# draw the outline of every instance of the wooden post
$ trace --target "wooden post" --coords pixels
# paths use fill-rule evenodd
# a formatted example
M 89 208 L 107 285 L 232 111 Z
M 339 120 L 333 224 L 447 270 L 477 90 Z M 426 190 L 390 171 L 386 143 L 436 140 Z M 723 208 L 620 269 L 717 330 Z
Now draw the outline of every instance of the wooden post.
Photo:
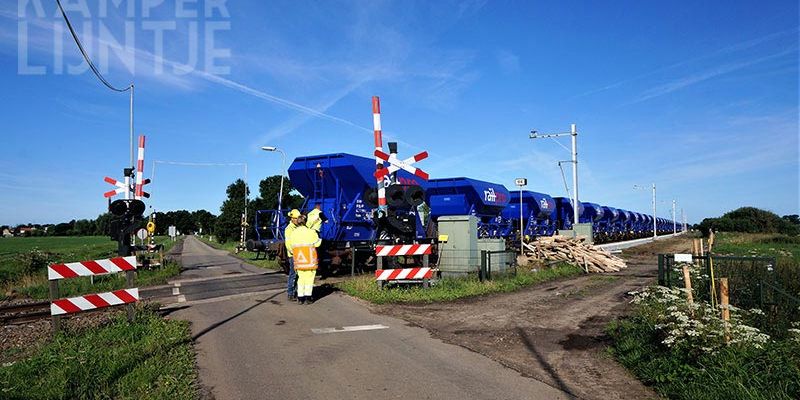
M 128 270 L 130 271 L 126 271 L 126 288 L 133 288 L 135 285 L 135 271 Z M 126 305 L 127 313 L 129 322 L 134 322 L 134 307 L 132 303 Z
M 708 253 L 711 254 L 715 239 L 715 234 L 713 230 L 710 230 L 708 242 Z
M 730 329 L 729 322 L 730 318 L 729 303 L 728 278 L 720 278 L 720 303 L 722 307 L 722 317 L 724 325 L 725 331 L 725 339 L 726 343 L 730 343 Z
M 687 302 L 689 306 L 691 316 L 694 316 L 692 286 L 690 273 L 688 265 L 684 264 L 682 267 L 684 280 L 684 284 L 686 289 Z
M 49 285 L 50 299 L 51 303 L 56 300 L 60 298 L 58 280 L 50 280 Z M 60 330 L 61 326 L 61 316 L 55 315 L 51 317 L 52 324 L 52 333 L 54 337 Z

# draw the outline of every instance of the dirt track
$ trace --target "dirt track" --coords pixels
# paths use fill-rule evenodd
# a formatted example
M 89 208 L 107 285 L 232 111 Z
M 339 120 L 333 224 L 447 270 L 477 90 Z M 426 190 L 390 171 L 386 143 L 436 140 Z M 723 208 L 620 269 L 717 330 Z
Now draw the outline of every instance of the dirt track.
M 687 252 L 691 247 L 689 239 L 667 239 L 626 250 L 623 256 L 628 262 L 629 268 L 618 273 L 588 275 L 543 284 L 514 293 L 494 295 L 443 304 L 392 306 L 380 306 L 376 311 L 401 318 L 430 331 L 433 336 L 487 356 L 523 374 L 565 391 L 581 399 L 635 399 L 658 398 L 653 391 L 640 383 L 605 352 L 609 339 L 604 332 L 605 326 L 613 319 L 625 313 L 629 307 L 628 292 L 656 282 L 657 275 L 657 253 Z

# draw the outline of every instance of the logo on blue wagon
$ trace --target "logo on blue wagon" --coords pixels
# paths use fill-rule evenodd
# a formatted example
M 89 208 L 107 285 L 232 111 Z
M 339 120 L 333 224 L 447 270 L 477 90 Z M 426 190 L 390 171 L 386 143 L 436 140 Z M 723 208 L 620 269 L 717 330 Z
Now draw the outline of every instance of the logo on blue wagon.
M 491 202 L 496 202 L 497 200 L 497 196 L 494 190 L 494 188 L 488 188 L 488 189 L 484 191 L 485 199 L 486 201 Z
M 540 202 L 540 207 L 545 210 L 550 209 L 550 203 L 545 199 L 541 199 Z

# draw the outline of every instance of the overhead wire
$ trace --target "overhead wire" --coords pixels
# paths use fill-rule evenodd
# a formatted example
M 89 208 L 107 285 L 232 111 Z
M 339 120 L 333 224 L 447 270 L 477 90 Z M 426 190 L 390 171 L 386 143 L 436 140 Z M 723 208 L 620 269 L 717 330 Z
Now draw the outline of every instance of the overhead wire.
M 133 84 L 123 89 L 117 88 L 105 79 L 90 58 L 77 35 L 60 1 L 61 0 L 56 0 L 57 4 L 70 33 L 79 49 L 84 59 L 97 78 L 108 88 L 117 92 L 125 92 L 130 90 L 133 88 Z

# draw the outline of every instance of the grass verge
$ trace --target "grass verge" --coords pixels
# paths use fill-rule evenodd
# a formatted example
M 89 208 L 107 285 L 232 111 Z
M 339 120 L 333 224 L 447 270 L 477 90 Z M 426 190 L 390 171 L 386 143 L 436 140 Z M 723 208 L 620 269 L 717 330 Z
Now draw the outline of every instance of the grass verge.
M 109 324 L 98 328 L 64 332 L 40 348 L 30 357 L 12 364 L 0 366 L 0 399 L 88 399 L 102 398 L 125 399 L 192 399 L 196 398 L 194 360 L 188 322 L 167 320 L 144 308 L 138 308 L 136 322 L 129 324 L 123 312 L 115 316 Z
M 273 270 L 279 269 L 278 260 L 261 259 L 255 260 L 255 254 L 246 250 L 236 254 L 236 248 L 239 242 L 232 241 L 221 243 L 205 238 L 197 237 L 198 239 L 216 249 L 226 251 L 231 255 L 245 261 L 249 264 L 263 268 Z
M 430 288 L 425 289 L 418 285 L 393 287 L 381 290 L 377 286 L 374 276 L 361 276 L 338 283 L 337 287 L 349 295 L 363 299 L 376 304 L 399 303 L 427 303 L 449 301 L 470 297 L 489 294 L 515 291 L 527 286 L 560 278 L 579 275 L 583 273 L 580 268 L 566 264 L 561 264 L 552 268 L 541 270 L 536 272 L 520 271 L 515 275 L 510 275 L 498 277 L 493 280 L 481 282 L 476 278 L 446 278 L 439 281 Z

